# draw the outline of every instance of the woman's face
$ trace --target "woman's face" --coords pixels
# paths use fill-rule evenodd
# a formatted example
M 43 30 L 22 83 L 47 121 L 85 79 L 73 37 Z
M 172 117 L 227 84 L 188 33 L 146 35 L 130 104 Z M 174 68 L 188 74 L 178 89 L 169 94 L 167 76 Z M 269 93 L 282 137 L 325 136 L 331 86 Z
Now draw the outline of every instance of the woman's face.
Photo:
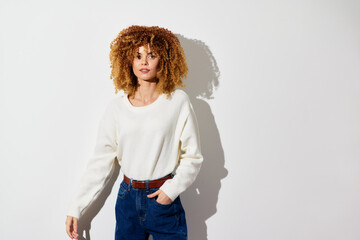
M 156 81 L 156 76 L 159 66 L 159 57 L 154 54 L 151 50 L 149 46 L 148 48 L 148 52 L 146 52 L 144 46 L 141 46 L 135 54 L 135 56 L 132 64 L 132 68 L 134 73 L 138 80 L 151 81 Z

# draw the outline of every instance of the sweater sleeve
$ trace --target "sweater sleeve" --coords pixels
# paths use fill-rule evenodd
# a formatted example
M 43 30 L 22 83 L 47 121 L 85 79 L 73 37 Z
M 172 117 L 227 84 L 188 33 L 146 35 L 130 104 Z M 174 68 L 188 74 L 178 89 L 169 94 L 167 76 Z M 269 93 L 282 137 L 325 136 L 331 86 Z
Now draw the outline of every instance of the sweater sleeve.
M 200 170 L 203 161 L 203 157 L 201 153 L 200 140 L 198 125 L 196 116 L 192 106 L 189 101 L 189 112 L 187 117 L 181 134 L 180 141 L 180 150 L 179 163 L 174 176 L 172 179 L 168 179 L 159 189 L 160 189 L 173 201 L 192 184 L 195 180 Z
M 86 169 L 81 178 L 76 192 L 71 201 L 67 211 L 67 215 L 80 218 L 90 205 L 97 198 L 108 182 L 114 170 L 115 165 L 114 165 L 117 153 L 116 151 L 117 147 L 116 132 L 116 124 L 114 106 L 111 101 L 107 106 L 99 122 L 94 152 L 88 162 Z

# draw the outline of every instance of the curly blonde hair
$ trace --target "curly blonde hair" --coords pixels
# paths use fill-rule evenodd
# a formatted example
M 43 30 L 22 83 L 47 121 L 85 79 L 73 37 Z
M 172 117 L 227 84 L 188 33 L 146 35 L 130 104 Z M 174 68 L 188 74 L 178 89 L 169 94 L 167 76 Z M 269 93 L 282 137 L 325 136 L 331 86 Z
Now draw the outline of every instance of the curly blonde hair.
M 110 79 L 113 79 L 115 87 L 115 93 L 122 90 L 129 95 L 133 95 L 135 93 L 137 86 L 137 78 L 133 72 L 132 65 L 135 55 L 139 47 L 143 46 L 148 52 L 148 44 L 154 54 L 155 53 L 159 58 L 159 65 L 160 69 L 157 73 L 156 77 L 158 82 L 157 87 L 157 92 L 167 94 L 167 99 L 177 86 L 185 87 L 182 81 L 182 78 L 186 78 L 188 70 L 186 59 L 183 49 L 177 36 L 167 29 L 156 26 L 143 26 L 134 25 L 122 30 L 114 40 L 110 44 L 111 51 L 110 52 L 111 72 Z

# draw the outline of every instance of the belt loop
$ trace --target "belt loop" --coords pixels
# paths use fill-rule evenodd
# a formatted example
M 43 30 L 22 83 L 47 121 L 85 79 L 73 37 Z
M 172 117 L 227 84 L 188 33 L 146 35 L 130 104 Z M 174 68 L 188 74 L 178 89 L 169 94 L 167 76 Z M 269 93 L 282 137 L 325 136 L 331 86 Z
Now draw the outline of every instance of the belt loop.
M 133 178 L 130 178 L 129 187 L 128 185 L 128 190 L 131 190 Z
M 146 189 L 149 190 L 149 180 L 146 180 Z

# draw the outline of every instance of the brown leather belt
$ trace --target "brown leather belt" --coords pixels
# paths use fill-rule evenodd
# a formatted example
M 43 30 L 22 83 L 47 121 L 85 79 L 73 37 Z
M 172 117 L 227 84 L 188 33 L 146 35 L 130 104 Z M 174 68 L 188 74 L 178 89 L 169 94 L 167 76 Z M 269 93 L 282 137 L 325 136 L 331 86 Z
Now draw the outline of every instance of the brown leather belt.
M 153 180 L 149 180 L 148 182 L 149 188 L 157 188 L 161 187 L 166 180 L 172 178 L 172 175 L 168 175 L 164 177 L 159 179 Z M 132 187 L 137 188 L 145 189 L 147 188 L 146 183 L 146 181 L 142 181 L 134 180 L 132 182 Z M 124 181 L 128 184 L 130 183 L 130 179 L 125 175 L 124 176 Z

